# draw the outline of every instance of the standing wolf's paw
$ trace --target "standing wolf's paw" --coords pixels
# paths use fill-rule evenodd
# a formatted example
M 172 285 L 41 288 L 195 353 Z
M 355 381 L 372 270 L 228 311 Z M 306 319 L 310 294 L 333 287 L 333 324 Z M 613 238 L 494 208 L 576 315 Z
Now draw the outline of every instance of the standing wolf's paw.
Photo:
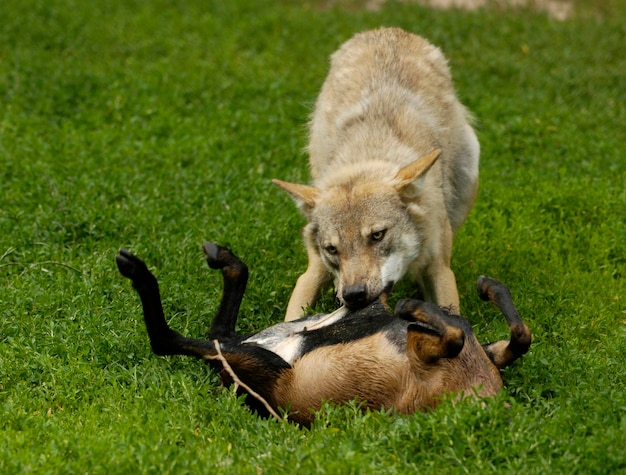
M 132 280 L 150 273 L 143 261 L 126 250 L 121 248 L 118 255 L 116 255 L 116 263 L 119 270 L 122 275 Z

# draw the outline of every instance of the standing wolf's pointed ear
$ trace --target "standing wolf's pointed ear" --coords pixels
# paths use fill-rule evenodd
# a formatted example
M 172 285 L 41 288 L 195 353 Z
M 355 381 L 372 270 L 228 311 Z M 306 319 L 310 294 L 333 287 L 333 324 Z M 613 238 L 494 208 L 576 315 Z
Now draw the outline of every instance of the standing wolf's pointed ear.
M 308 185 L 291 183 L 276 179 L 273 179 L 272 182 L 292 196 L 301 211 L 306 215 L 315 207 L 315 201 L 320 192 L 318 188 Z
M 439 157 L 441 153 L 441 149 L 435 149 L 435 150 L 426 155 L 423 156 L 401 169 L 397 174 L 394 179 L 395 182 L 394 187 L 399 193 L 405 190 L 408 186 L 412 184 L 419 178 L 426 173 Z

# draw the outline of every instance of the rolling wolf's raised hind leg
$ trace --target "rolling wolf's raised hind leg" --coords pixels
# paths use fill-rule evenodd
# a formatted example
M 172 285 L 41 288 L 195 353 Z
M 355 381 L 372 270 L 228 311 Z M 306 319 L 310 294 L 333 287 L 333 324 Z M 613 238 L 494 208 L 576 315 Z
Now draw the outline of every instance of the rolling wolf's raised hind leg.
M 202 247 L 209 267 L 213 269 L 220 269 L 222 272 L 224 284 L 223 296 L 217 313 L 212 322 L 208 336 L 210 340 L 234 336 L 235 334 L 235 327 L 241 303 L 246 287 L 248 279 L 248 269 L 246 265 L 228 249 L 220 246 L 214 243 L 205 242 Z
M 278 381 L 290 367 L 281 357 L 259 346 L 240 344 L 234 332 L 234 328 L 239 307 L 245 288 L 248 274 L 247 267 L 227 249 L 211 243 L 205 243 L 203 247 L 210 267 L 220 269 L 224 277 L 224 294 L 217 315 L 211 328 L 211 340 L 197 340 L 184 337 L 170 328 L 165 320 L 157 280 L 142 260 L 122 248 L 116 258 L 116 263 L 121 274 L 131 280 L 142 301 L 145 322 L 153 351 L 160 355 L 172 355 L 177 354 L 193 356 L 221 366 L 225 361 L 238 379 L 257 395 L 246 398 L 247 403 L 262 414 L 266 414 L 266 403 L 275 411 L 277 406 L 273 396 L 274 388 Z M 233 382 L 229 373 L 222 371 L 222 380 L 227 383 Z M 214 340 L 218 340 L 222 355 L 217 357 L 217 349 Z M 226 337 L 221 342 L 217 337 Z
M 456 316 L 449 316 L 434 303 L 408 299 L 398 301 L 395 312 L 399 318 L 411 322 L 407 328 L 407 353 L 416 355 L 419 360 L 428 364 L 432 364 L 443 358 L 455 358 L 464 347 L 466 335 Z
M 532 338 L 530 329 L 525 325 L 515 307 L 509 290 L 505 285 L 493 279 L 484 276 L 480 276 L 477 281 L 477 290 L 481 299 L 490 301 L 501 310 L 508 324 L 511 334 L 510 340 L 503 340 L 484 345 L 485 352 L 497 367 L 501 369 L 509 365 L 528 351 Z
M 157 280 L 147 267 L 143 261 L 124 249 L 120 249 L 119 253 L 116 257 L 116 263 L 121 274 L 131 280 L 140 297 L 143 306 L 144 320 L 153 351 L 159 355 L 173 355 L 177 354 L 193 356 L 199 358 L 215 354 L 215 347 L 211 341 L 197 340 L 184 337 L 169 327 L 165 319 Z

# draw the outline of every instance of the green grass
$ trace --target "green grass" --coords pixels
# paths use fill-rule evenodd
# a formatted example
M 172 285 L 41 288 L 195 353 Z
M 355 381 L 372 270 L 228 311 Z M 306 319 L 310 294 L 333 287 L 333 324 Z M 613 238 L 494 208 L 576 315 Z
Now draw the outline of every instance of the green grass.
M 253 1 L 147 1 L 3 0 L 0 7 L 0 473 L 390 473 L 614 473 L 626 471 L 626 73 L 624 3 L 577 1 L 574 16 L 563 23 L 529 10 L 436 11 L 405 3 L 389 3 L 379 12 L 367 12 L 351 1 L 350 8 L 317 8 L 326 2 Z M 482 149 L 481 188 L 476 206 L 456 240 L 454 262 L 464 310 L 482 342 L 507 335 L 502 316 L 478 300 L 473 289 L 477 274 L 487 274 L 506 282 L 535 338 L 529 354 L 504 373 L 506 387 L 498 397 L 484 402 L 445 403 L 432 413 L 401 417 L 377 413 L 359 414 L 355 407 L 326 407 L 311 430 L 256 417 L 203 365 L 185 357 L 161 358 L 151 354 L 136 295 L 114 266 L 114 254 L 123 245 L 144 258 L 158 276 L 171 325 L 189 335 L 204 335 L 221 293 L 220 275 L 205 268 L 199 244 L 208 239 L 230 246 L 251 268 L 250 284 L 242 308 L 241 331 L 251 331 L 281 320 L 292 287 L 307 261 L 298 234 L 304 222 L 287 196 L 271 185 L 270 178 L 307 181 L 304 125 L 327 69 L 328 55 L 354 32 L 382 25 L 395 25 L 425 35 L 448 55 L 460 97 L 476 116 Z M 408 282 L 397 289 L 394 298 L 414 292 Z M 335 305 L 328 295 L 319 307 L 328 311 Z

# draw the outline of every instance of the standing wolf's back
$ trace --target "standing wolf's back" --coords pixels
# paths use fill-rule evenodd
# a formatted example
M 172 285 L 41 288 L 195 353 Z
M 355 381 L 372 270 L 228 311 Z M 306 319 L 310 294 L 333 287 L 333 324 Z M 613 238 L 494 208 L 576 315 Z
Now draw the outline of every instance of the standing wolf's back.
M 440 50 L 421 37 L 396 28 L 383 28 L 357 34 L 341 46 L 331 57 L 330 69 L 319 96 L 310 123 L 310 138 L 308 150 L 313 181 L 340 163 L 333 163 L 338 148 L 344 146 L 349 134 L 344 131 L 359 121 L 379 122 L 384 114 L 387 121 L 401 121 L 398 141 L 414 149 L 416 159 L 439 147 L 443 151 L 437 167 L 448 182 L 441 185 L 451 191 L 446 200 L 453 230 L 460 226 L 473 202 L 473 196 L 455 196 L 455 190 L 477 189 L 479 145 L 470 123 L 470 115 L 456 97 L 446 59 Z M 371 139 L 376 149 L 389 143 L 389 137 L 384 137 L 386 127 L 369 127 L 370 132 L 378 130 L 380 137 Z M 356 160 L 369 160 L 375 156 L 388 161 L 384 153 L 363 154 L 363 148 L 355 145 Z M 413 130 L 407 130 L 406 123 L 414 124 Z M 459 201 L 467 203 L 459 207 Z

